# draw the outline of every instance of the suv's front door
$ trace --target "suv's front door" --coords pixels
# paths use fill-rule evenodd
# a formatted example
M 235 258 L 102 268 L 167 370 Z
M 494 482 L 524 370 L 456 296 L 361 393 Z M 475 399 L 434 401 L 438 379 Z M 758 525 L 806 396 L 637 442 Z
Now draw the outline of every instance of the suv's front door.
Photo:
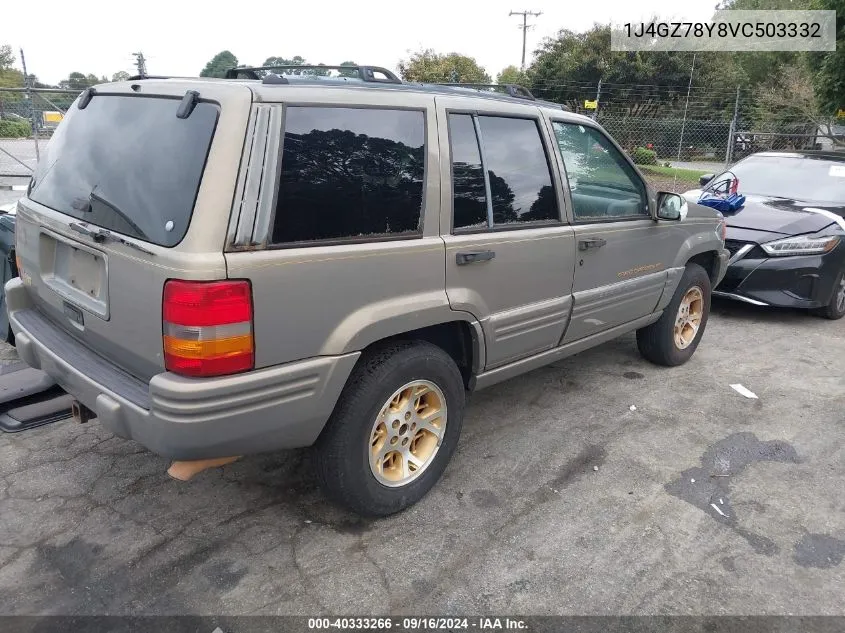
M 651 219 L 646 185 L 628 160 L 612 141 L 598 128 L 576 122 L 552 120 L 559 155 L 564 165 L 571 203 L 577 252 L 574 278 L 572 319 L 563 342 L 570 342 L 640 318 L 654 311 L 666 283 L 667 271 L 679 246 L 669 224 Z
M 477 111 L 478 100 L 437 97 L 438 120 L 448 124 L 440 127 L 441 169 L 441 233 L 446 244 L 446 289 L 452 309 L 473 313 L 483 326 L 487 353 L 487 370 L 559 345 L 571 310 L 572 273 L 575 255 L 572 228 L 562 220 L 562 193 L 552 157 L 551 139 L 536 107 L 495 103 L 495 111 Z

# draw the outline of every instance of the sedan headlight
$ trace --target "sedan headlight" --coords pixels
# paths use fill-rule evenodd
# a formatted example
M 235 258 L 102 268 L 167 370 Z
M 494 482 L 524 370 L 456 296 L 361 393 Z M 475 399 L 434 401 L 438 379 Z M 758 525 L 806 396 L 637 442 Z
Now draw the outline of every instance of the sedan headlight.
M 834 236 L 818 237 L 800 236 L 782 239 L 762 244 L 760 245 L 766 253 L 772 256 L 781 256 L 804 255 L 822 254 L 832 251 L 839 243 L 841 238 Z

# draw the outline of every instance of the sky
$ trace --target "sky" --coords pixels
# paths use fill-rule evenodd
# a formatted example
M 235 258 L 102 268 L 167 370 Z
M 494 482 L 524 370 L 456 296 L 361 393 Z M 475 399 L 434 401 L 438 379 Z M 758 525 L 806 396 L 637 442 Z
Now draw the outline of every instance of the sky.
M 712 14 L 717 0 L 532 0 L 427 0 L 411 2 L 381 0 L 278 2 L 251 0 L 223 3 L 218 11 L 212 3 L 171 0 L 145 0 L 135 3 L 93 0 L 40 0 L 32 6 L 38 18 L 0 21 L 0 44 L 11 43 L 20 64 L 19 48 L 24 48 L 28 70 L 44 82 L 54 84 L 74 71 L 110 76 L 119 70 L 134 71 L 134 52 L 144 52 L 148 73 L 195 76 L 218 51 L 230 49 L 242 64 L 259 65 L 269 56 L 292 57 L 299 54 L 311 63 L 339 64 L 347 60 L 394 69 L 400 60 L 425 47 L 441 53 L 457 52 L 474 57 L 493 78 L 503 67 L 520 64 L 522 45 L 521 17 L 509 16 L 509 11 L 542 11 L 542 15 L 529 19 L 536 26 L 528 31 L 528 57 L 545 36 L 553 36 L 562 28 L 583 32 L 595 24 L 638 22 L 655 15 L 665 19 L 707 20 Z

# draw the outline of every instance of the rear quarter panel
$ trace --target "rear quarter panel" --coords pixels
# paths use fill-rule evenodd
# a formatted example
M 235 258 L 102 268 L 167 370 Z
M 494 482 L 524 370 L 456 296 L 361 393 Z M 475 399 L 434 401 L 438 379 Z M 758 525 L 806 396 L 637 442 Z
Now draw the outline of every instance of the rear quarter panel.
M 373 342 L 399 333 L 454 320 L 470 320 L 471 316 L 451 311 L 445 291 L 444 241 L 440 238 L 439 155 L 434 100 L 432 96 L 398 92 L 394 98 L 379 90 L 290 87 L 274 91 L 265 86 L 260 93 L 263 104 L 298 105 L 361 107 L 397 107 L 423 110 L 425 116 L 426 162 L 421 236 L 408 239 L 291 247 L 260 247 L 253 250 L 238 250 L 234 246 L 225 254 L 229 278 L 249 278 L 253 288 L 256 367 L 264 367 L 315 356 L 341 354 L 362 349 Z M 276 174 L 266 174 L 257 195 L 260 200 L 265 187 L 276 187 Z M 266 242 L 266 235 L 256 234 L 256 243 Z

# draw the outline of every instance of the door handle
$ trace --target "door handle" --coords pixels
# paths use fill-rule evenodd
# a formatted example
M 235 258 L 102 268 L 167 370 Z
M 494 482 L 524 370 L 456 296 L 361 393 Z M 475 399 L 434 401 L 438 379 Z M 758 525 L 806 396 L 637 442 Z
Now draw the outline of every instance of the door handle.
M 484 251 L 460 252 L 456 254 L 456 261 L 457 265 L 465 265 L 478 262 L 492 260 L 495 256 L 495 252 L 491 250 L 486 250 Z
M 586 238 L 588 239 L 578 240 L 578 247 L 581 251 L 592 249 L 599 248 L 607 244 L 607 240 L 600 238 Z

